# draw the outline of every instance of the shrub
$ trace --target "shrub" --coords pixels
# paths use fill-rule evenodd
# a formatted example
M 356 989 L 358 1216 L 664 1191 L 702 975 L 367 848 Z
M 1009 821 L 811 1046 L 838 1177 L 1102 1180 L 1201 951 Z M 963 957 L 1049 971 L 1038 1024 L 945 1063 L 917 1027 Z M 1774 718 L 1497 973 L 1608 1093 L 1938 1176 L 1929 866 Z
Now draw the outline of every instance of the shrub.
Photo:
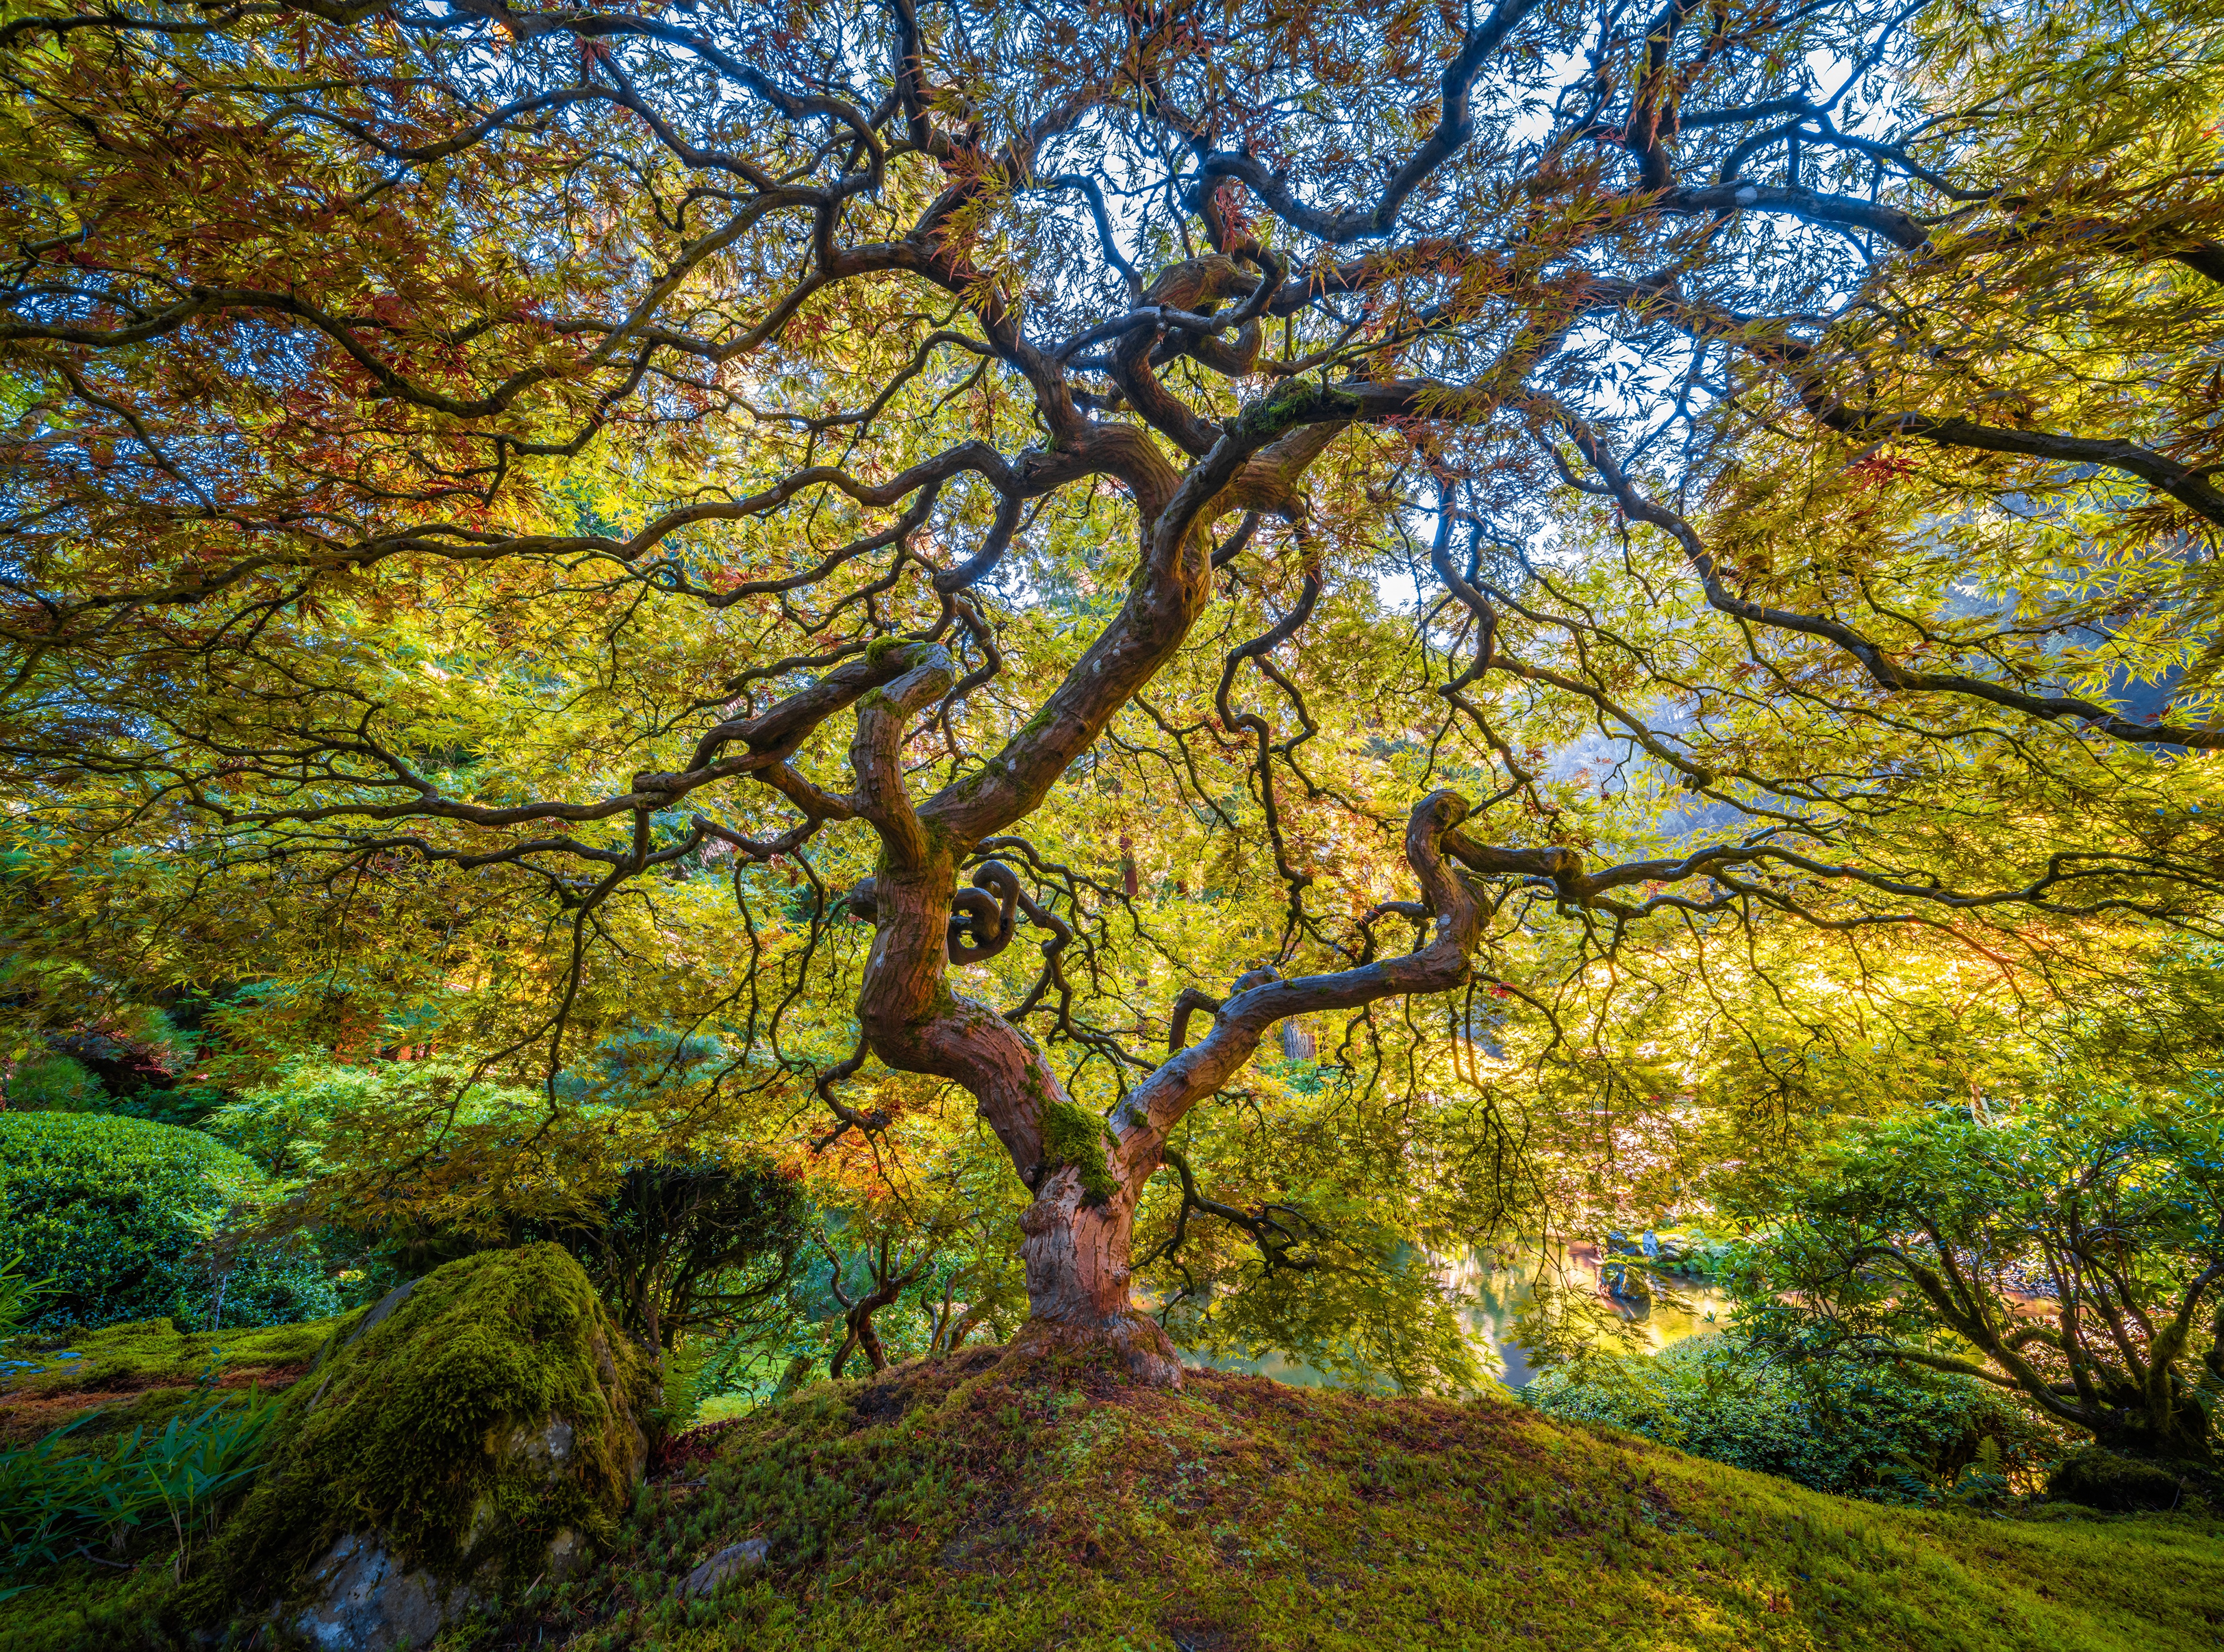
M 122 1549 L 142 1527 L 167 1530 L 181 1542 L 255 1472 L 263 1434 L 275 1411 L 277 1401 L 252 1396 L 244 1404 L 218 1402 L 190 1417 L 173 1417 L 158 1433 L 136 1427 L 103 1450 L 87 1451 L 70 1435 L 87 1419 L 82 1417 L 25 1447 L 0 1453 L 0 1574 L 19 1573 L 54 1564 L 82 1546 L 99 1541 Z
M 202 1128 L 275 1175 L 292 1178 L 317 1175 L 327 1168 L 324 1155 L 337 1133 L 344 1146 L 363 1131 L 364 1120 L 401 1119 L 406 1136 L 510 1111 L 537 1119 L 542 1101 L 538 1092 L 500 1084 L 470 1085 L 471 1066 L 453 1060 L 348 1063 L 305 1056 L 285 1063 L 275 1080 L 229 1098 L 209 1117 Z
M 1728 1186 L 1729 1205 L 1763 1230 L 1732 1273 L 1739 1332 L 1784 1358 L 1887 1360 L 1977 1377 L 2006 1376 L 2029 1411 L 2116 1451 L 2199 1467 L 2214 1460 L 2211 1397 L 2224 1383 L 2224 1342 L 2216 1323 L 2224 1302 L 2224 1087 L 2208 1076 L 2169 1091 L 2147 1091 L 2069 1073 L 2057 1093 L 1979 1122 L 1964 1109 L 1943 1106 L 1849 1126 L 1782 1174 Z M 2020 1313 L 2017 1294 L 2037 1288 L 2055 1303 L 2042 1319 Z
M 559 1178 L 547 1177 L 545 1152 L 522 1155 L 531 1162 L 521 1168 L 516 1145 L 543 1132 L 550 1121 L 543 1092 L 479 1076 L 471 1062 L 453 1059 L 351 1063 L 302 1056 L 285 1064 L 274 1081 L 233 1097 L 211 1114 L 201 1128 L 277 1176 L 309 1182 L 333 1220 L 382 1227 L 401 1218 L 477 1231 L 481 1241 L 500 1241 L 512 1216 L 528 1208 L 570 1210 L 576 1205 Z M 395 1165 L 429 1151 L 437 1155 L 440 1173 L 397 1178 Z M 599 1142 L 603 1118 L 592 1127 Z
M 189 1084 L 182 1087 L 153 1081 L 144 1068 L 133 1072 L 137 1081 L 113 1092 L 99 1073 L 73 1054 L 54 1051 L 26 1060 L 6 1083 L 5 1098 L 8 1111 L 110 1114 L 176 1125 L 196 1125 L 218 1106 L 224 1093 L 215 1086 Z
M 2009 1476 L 2029 1480 L 2050 1450 L 2019 1407 L 1968 1379 L 1876 1365 L 1831 1363 L 1793 1375 L 1729 1336 L 1693 1338 L 1651 1358 L 1595 1353 L 1534 1378 L 1521 1392 L 1526 1402 L 1559 1420 L 1601 1423 L 1637 1433 L 1697 1456 L 1788 1478 L 1813 1489 L 1889 1502 L 1930 1502 L 1946 1495 L 1982 1496 L 2005 1490 Z
M 2088 1446 L 2063 1460 L 2050 1475 L 2046 1487 L 2049 1497 L 2111 1511 L 2161 1510 L 2176 1508 L 2184 1500 L 2185 1488 L 2178 1478 L 2158 1464 Z
M 683 1336 L 758 1324 L 778 1314 L 805 1238 L 806 1206 L 798 1185 L 768 1161 L 715 1162 L 708 1160 L 667 1160 L 632 1167 L 586 1222 L 545 1225 L 547 1233 L 580 1261 L 625 1332 L 648 1345 L 671 1350 Z M 519 1237 L 538 1237 L 543 1225 L 531 1225 Z
M 187 1086 L 184 1087 L 157 1086 L 142 1088 L 102 1108 L 118 1116 L 145 1119 L 164 1124 L 199 1127 L 221 1103 L 224 1092 L 215 1086 Z
M 100 1079 L 81 1062 L 66 1054 L 47 1054 L 25 1060 L 7 1080 L 6 1092 L 9 1110 L 20 1111 L 49 1111 L 64 1112 L 103 1111 L 109 1098 Z
M 184 1326 L 260 1325 L 325 1317 L 338 1310 L 338 1299 L 306 1240 L 243 1246 L 224 1232 L 226 1220 L 267 1193 L 266 1179 L 244 1158 L 195 1130 L 98 1114 L 0 1114 L 0 1225 L 22 1249 L 28 1274 L 52 1281 L 30 1327 L 47 1329 L 167 1316 Z

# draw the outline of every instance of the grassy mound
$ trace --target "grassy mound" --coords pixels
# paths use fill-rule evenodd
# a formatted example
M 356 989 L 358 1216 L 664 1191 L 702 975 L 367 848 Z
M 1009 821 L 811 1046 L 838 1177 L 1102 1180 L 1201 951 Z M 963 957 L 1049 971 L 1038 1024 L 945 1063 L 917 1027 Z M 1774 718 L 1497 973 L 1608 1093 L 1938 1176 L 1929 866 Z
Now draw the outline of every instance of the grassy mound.
M 1136 1390 L 1102 1369 L 1009 1374 L 985 1351 L 856 1383 L 819 1384 L 786 1404 L 683 1439 L 599 1574 L 534 1595 L 492 1643 L 717 1652 L 721 1649 L 1059 1648 L 1197 1652 L 1296 1648 L 1886 1648 L 2151 1651 L 2224 1645 L 2224 1523 L 2205 1516 L 2079 1517 L 2040 1521 L 1908 1512 L 1838 1500 L 1608 1431 L 1552 1422 L 1509 1402 L 1383 1401 L 1214 1372 L 1194 1374 L 1182 1394 Z M 692 1599 L 679 1588 L 689 1570 L 718 1550 L 757 1535 L 769 1540 L 769 1569 Z
M 78 1422 L 64 1450 L 96 1454 L 134 1427 L 153 1436 L 170 1420 L 245 1401 L 252 1389 L 276 1393 L 299 1380 L 332 1337 L 360 1319 L 361 1310 L 351 1315 L 301 1324 L 211 1333 L 180 1332 L 167 1318 L 115 1325 L 47 1345 L 15 1345 L 7 1351 L 8 1377 L 0 1383 L 0 1448 L 21 1446 L 65 1423 Z M 182 1643 L 164 1626 L 163 1613 L 175 1589 L 176 1553 L 159 1529 L 142 1535 L 152 1542 L 128 1565 L 88 1552 L 23 1583 L 0 1579 L 0 1652 L 137 1652 Z M 207 1535 L 195 1522 L 188 1556 L 199 1556 Z
M 1114 1372 L 1082 1367 L 1008 1374 L 993 1350 L 858 1382 L 818 1384 L 787 1403 L 676 1440 L 597 1573 L 528 1595 L 442 1644 L 450 1652 L 530 1647 L 697 1652 L 935 1647 L 1144 1652 L 1643 1647 L 1662 1652 L 1816 1648 L 2156 1652 L 2224 1646 L 2224 1521 L 2207 1515 L 2110 1516 L 2050 1504 L 2045 1520 L 1913 1513 L 1833 1498 L 1604 1429 L 1554 1422 L 1510 1402 L 1383 1401 L 1206 1371 L 1178 1395 L 1132 1389 Z M 0 1652 L 186 1648 L 170 1556 L 151 1555 L 129 1573 L 75 1561 L 0 1610 Z M 769 1541 L 770 1565 L 700 1599 L 679 1592 L 692 1567 L 751 1536 Z

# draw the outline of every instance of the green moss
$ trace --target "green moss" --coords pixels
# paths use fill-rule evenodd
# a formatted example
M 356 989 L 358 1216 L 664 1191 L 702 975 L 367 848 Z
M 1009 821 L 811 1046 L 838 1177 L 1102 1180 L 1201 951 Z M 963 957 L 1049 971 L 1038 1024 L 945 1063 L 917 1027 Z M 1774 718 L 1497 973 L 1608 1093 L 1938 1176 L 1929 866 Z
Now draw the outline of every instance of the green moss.
M 1115 1193 L 1117 1185 L 1111 1174 L 1107 1159 L 1104 1120 L 1084 1108 L 1069 1101 L 1052 1101 L 1043 1106 L 1040 1115 L 1043 1163 L 1052 1169 L 1071 1166 L 1078 1170 L 1081 1187 L 1090 1201 L 1101 1203 Z M 1027 1074 L 1037 1087 L 1040 1079 L 1031 1065 Z
M 67 1388 L 148 1385 L 161 1379 L 194 1381 L 210 1368 L 285 1367 L 313 1361 L 335 1332 L 357 1321 L 363 1309 L 351 1313 L 302 1323 L 213 1332 L 180 1331 L 168 1318 L 128 1321 L 56 1341 L 33 1353 L 16 1355 L 35 1363 L 35 1370 L 19 1377 L 10 1392 L 57 1392 Z
M 197 1583 L 188 1609 L 212 1617 L 243 1589 L 266 1599 L 345 1533 L 376 1533 L 403 1562 L 453 1581 L 525 1583 L 559 1529 L 606 1538 L 628 1495 L 642 1440 L 634 1420 L 652 1399 L 653 1369 L 616 1331 L 577 1263 L 556 1244 L 462 1258 L 426 1276 L 391 1314 L 348 1341 L 338 1338 L 316 1370 L 294 1387 L 275 1427 L 272 1464 L 224 1534 L 220 1552 Z M 536 1459 L 525 1432 L 553 1416 L 572 1425 L 572 1444 L 559 1471 Z
M 921 825 L 932 860 L 947 870 L 953 869 L 970 849 L 970 841 L 962 841 L 957 832 L 944 820 L 930 816 L 922 819 Z
M 353 1323 L 358 1313 L 300 1324 L 213 1333 L 179 1332 L 169 1319 L 129 1321 L 33 1348 L 15 1347 L 9 1356 L 29 1367 L 17 1373 L 0 1398 L 0 1440 L 22 1444 L 92 1410 L 98 1414 L 80 1425 L 76 1436 L 88 1444 L 142 1423 L 158 1428 L 173 1415 L 211 1404 L 208 1383 L 222 1383 L 216 1398 L 243 1397 L 251 1385 L 267 1393 L 281 1389 L 306 1367 L 336 1331 Z
M 890 635 L 876 637 L 869 642 L 864 654 L 869 664 L 878 666 L 892 653 L 909 646 L 909 639 Z
M 1361 397 L 1351 390 L 1298 377 L 1290 380 L 1244 415 L 1244 422 L 1258 435 L 1271 437 L 1298 425 L 1331 419 L 1353 417 L 1363 410 Z
M 938 979 L 921 1021 L 935 1021 L 954 1016 L 958 1013 L 961 1006 L 945 975 Z
M 179 1630 L 169 1607 L 177 1588 L 173 1567 L 151 1559 L 126 1572 L 74 1559 L 60 1567 L 39 1574 L 35 1584 L 10 1597 L 0 1609 L 0 1647 L 9 1652 L 167 1652 L 191 1645 Z
M 1192 1373 L 1183 1393 L 1134 1389 L 1103 1365 L 1005 1367 L 989 1349 L 850 1383 L 824 1383 L 732 1425 L 704 1484 L 645 1497 L 605 1572 L 550 1600 L 547 1620 L 572 1626 L 571 1652 L 650 1646 L 697 1652 L 873 1651 L 915 1647 L 1070 1649 L 1496 1648 L 1891 1652 L 2134 1652 L 2215 1647 L 2224 1579 L 2224 1529 L 2215 1519 L 2153 1516 L 2040 1522 L 1904 1511 L 1848 1502 L 1607 1432 L 1553 1423 L 1506 1401 L 1385 1400 L 1218 1373 Z M 709 1554 L 750 1535 L 769 1540 L 770 1569 L 704 1602 L 678 1599 L 671 1586 Z

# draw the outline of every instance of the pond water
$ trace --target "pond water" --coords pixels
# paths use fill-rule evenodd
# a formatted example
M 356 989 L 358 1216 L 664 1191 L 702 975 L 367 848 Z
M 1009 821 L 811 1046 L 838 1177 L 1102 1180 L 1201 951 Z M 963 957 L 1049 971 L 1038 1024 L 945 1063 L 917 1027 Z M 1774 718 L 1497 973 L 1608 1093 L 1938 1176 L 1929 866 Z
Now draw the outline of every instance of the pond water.
M 1730 1301 L 1726 1294 L 1698 1280 L 1673 1277 L 1650 1307 L 1628 1303 L 1607 1294 L 1601 1280 L 1598 1251 L 1589 1244 L 1551 1245 L 1542 1250 L 1532 1241 L 1524 1245 L 1474 1249 L 1438 1261 L 1440 1278 L 1469 1305 L 1463 1312 L 1470 1339 L 1487 1369 L 1508 1388 L 1520 1389 L 1537 1372 L 1529 1351 L 1518 1339 L 1515 1325 L 1543 1277 L 1563 1293 L 1593 1296 L 1627 1326 L 1639 1347 L 1650 1353 L 1727 1325 Z M 1335 1380 L 1311 1366 L 1273 1353 L 1258 1359 L 1207 1359 L 1222 1369 L 1259 1374 L 1297 1385 L 1325 1385 Z
M 1722 1328 L 1729 1318 L 1730 1300 L 1728 1294 L 1700 1280 L 1669 1275 L 1650 1305 L 1641 1307 L 1608 1295 L 1600 1280 L 1598 1252 L 1589 1244 L 1551 1247 L 1541 1260 L 1532 1247 L 1507 1262 L 1474 1250 L 1447 1269 L 1448 1278 L 1473 1304 L 1465 1311 L 1471 1340 L 1502 1362 L 1500 1378 L 1508 1388 L 1520 1389 L 1536 1373 L 1528 1351 L 1516 1339 L 1515 1322 L 1532 1297 L 1541 1269 L 1564 1291 L 1594 1296 L 1634 1333 L 1636 1346 L 1654 1354 L 1677 1342 Z

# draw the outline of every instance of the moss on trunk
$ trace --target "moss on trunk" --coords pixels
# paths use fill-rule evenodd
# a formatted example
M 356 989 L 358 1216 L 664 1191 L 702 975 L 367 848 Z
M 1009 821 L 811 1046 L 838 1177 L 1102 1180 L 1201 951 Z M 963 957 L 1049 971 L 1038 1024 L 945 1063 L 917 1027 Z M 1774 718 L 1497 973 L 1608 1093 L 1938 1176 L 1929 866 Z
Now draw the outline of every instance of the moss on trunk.
M 1103 1119 L 1084 1108 L 1068 1101 L 1052 1101 L 1043 1105 L 1040 1120 L 1043 1164 L 1050 1171 L 1071 1166 L 1077 1172 L 1082 1190 L 1090 1202 L 1100 1204 L 1112 1197 L 1119 1187 L 1109 1168 Z

